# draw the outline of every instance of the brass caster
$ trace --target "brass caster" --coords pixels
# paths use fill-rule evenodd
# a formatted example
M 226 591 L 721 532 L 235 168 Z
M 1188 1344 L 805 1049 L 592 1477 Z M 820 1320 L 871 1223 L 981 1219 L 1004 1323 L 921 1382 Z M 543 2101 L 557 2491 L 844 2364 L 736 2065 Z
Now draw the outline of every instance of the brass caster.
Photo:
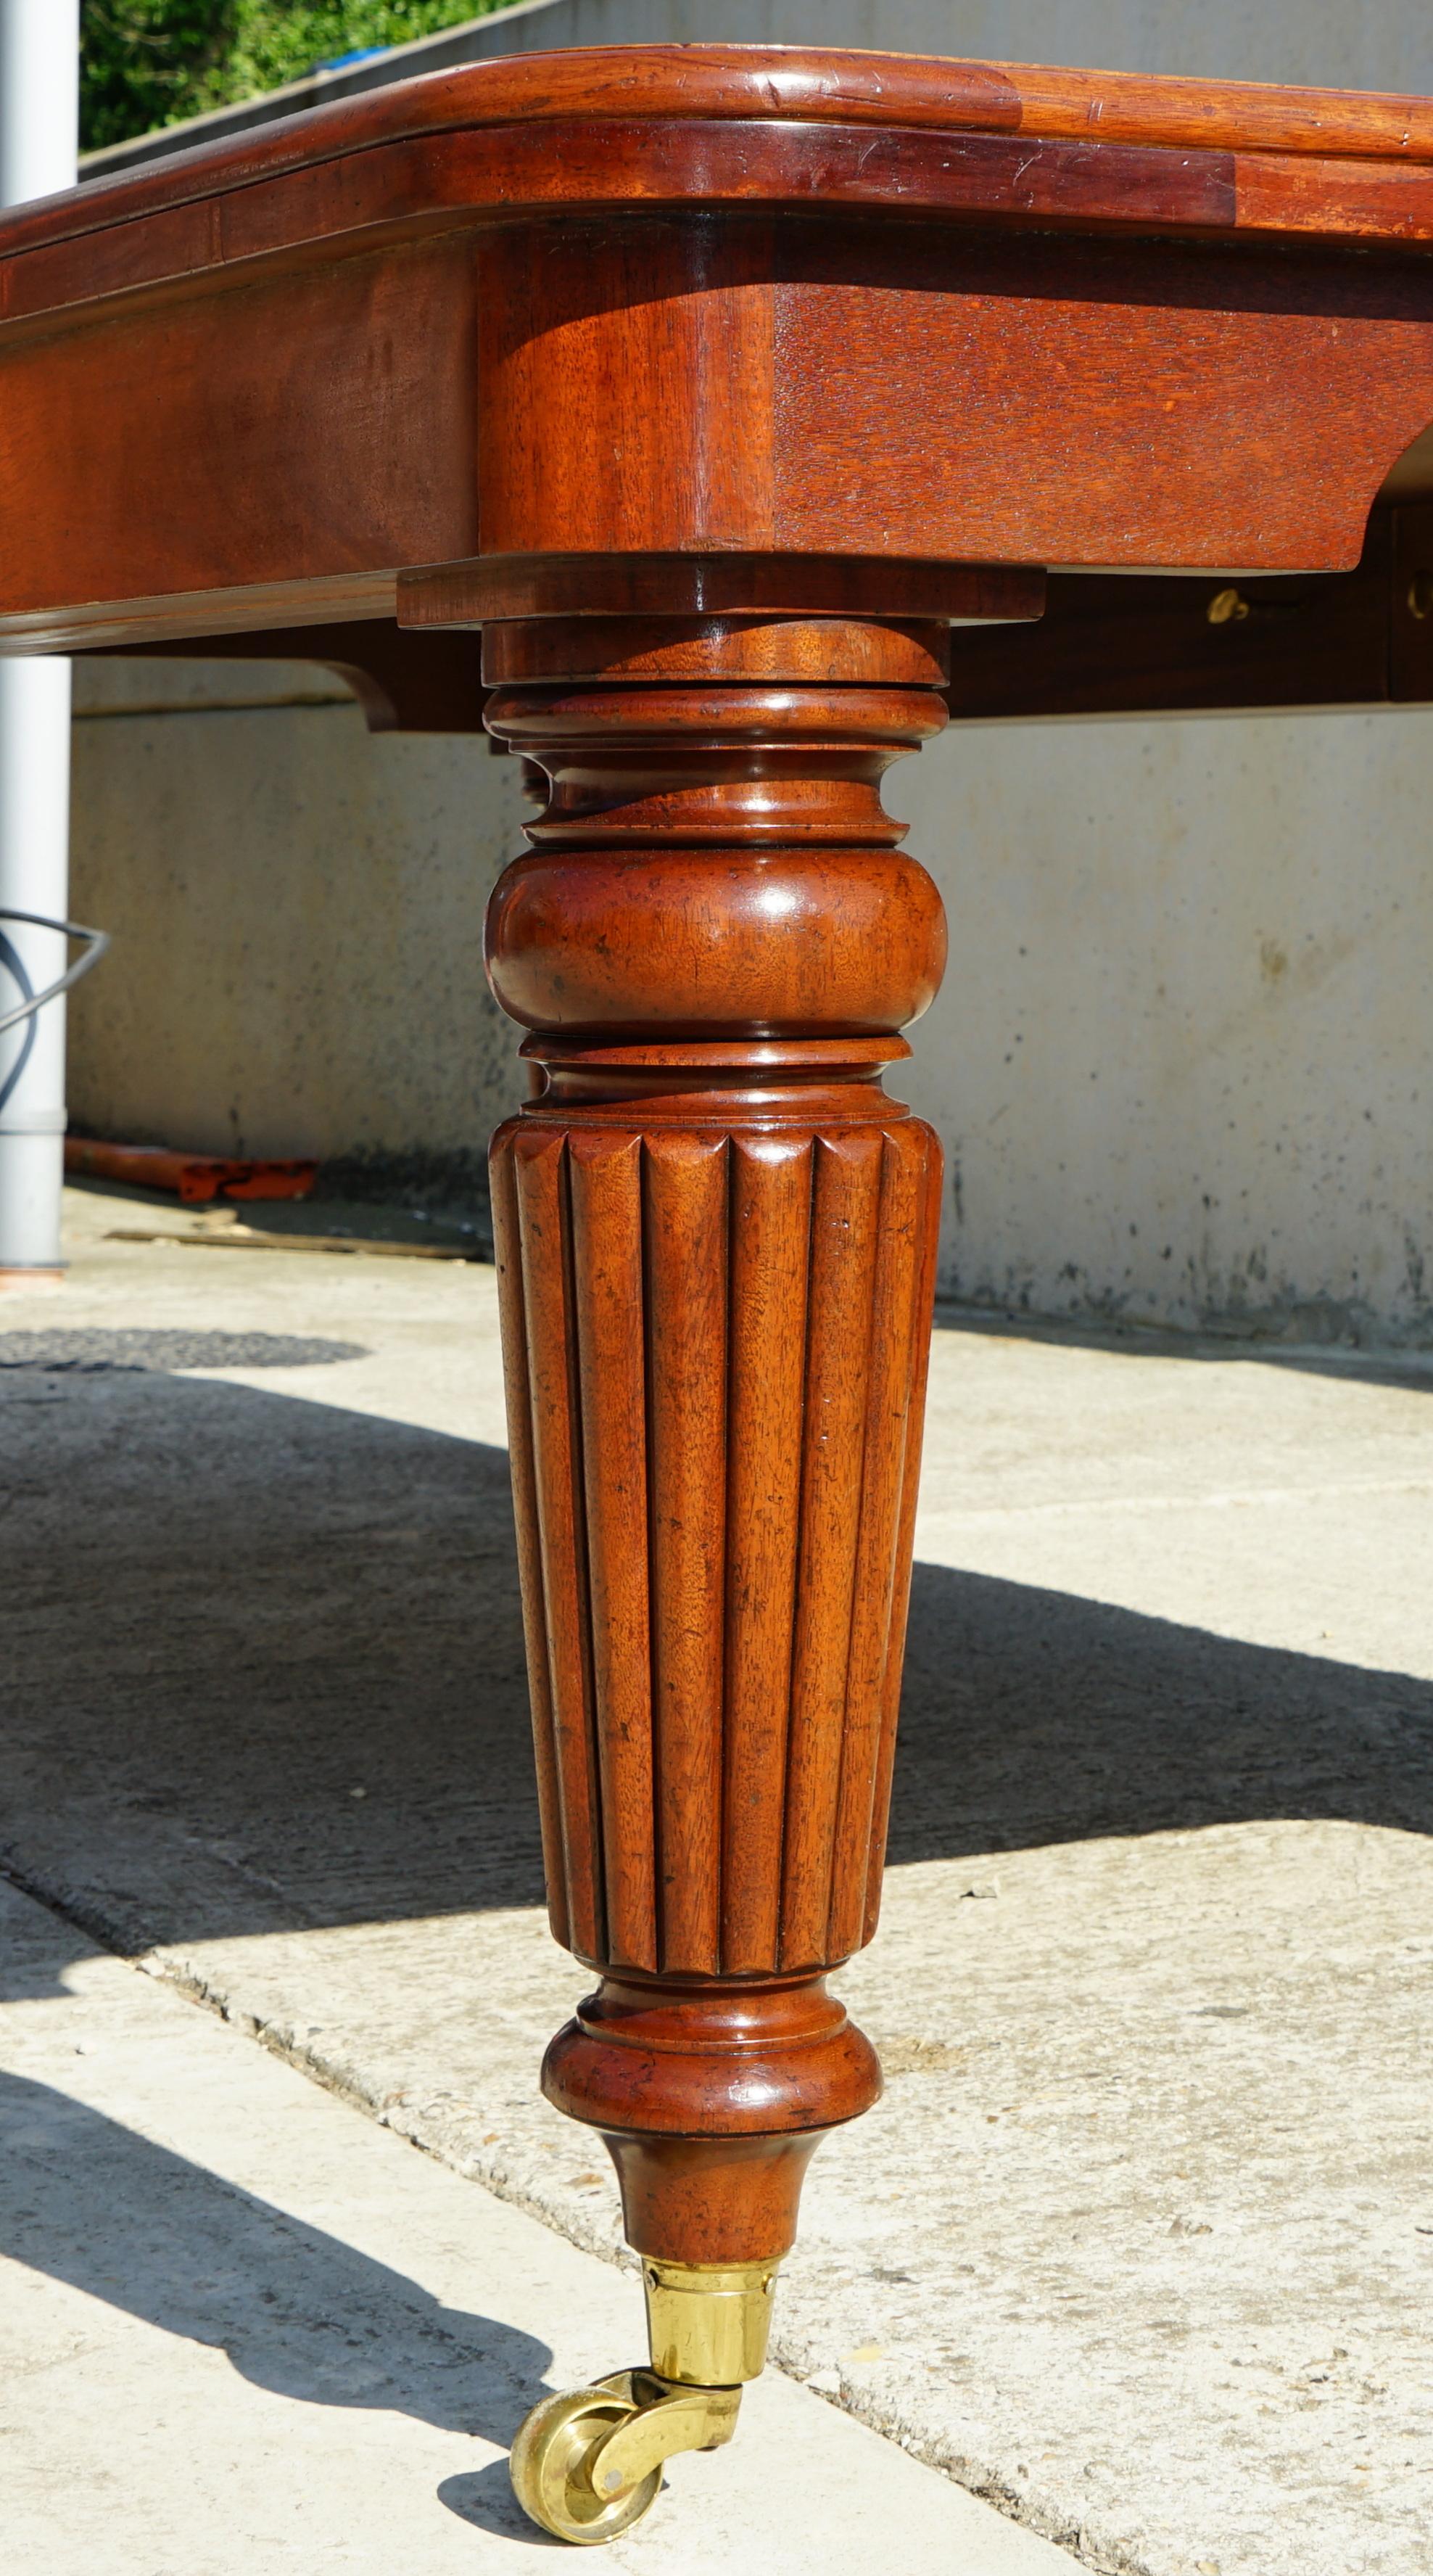
M 663 2258 L 647 2258 L 643 2268 L 652 2370 L 661 2378 L 695 2385 L 728 2387 L 760 2377 L 765 2364 L 778 2261 L 725 2266 L 680 2264 Z
M 546 2398 L 526 2416 L 511 2449 L 510 2474 L 514 2495 L 531 2521 L 558 2538 L 581 2546 L 610 2541 L 631 2528 L 648 2512 L 660 2491 L 662 2462 L 681 2450 L 714 2448 L 732 2438 L 740 2400 L 740 2387 L 716 2388 L 674 2384 L 645 2369 L 617 2371 L 587 2388 Z

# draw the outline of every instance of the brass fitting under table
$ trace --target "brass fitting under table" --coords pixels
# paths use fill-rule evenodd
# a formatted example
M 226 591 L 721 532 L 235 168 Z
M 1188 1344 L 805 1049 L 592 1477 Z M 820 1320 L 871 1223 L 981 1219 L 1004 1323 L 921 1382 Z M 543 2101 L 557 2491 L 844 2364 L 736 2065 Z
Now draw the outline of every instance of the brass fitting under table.
M 743 2383 L 760 2375 L 766 2356 L 776 2263 L 723 2266 L 680 2265 L 648 2257 L 643 2263 L 652 2367 L 616 2371 L 586 2388 L 545 2398 L 527 2416 L 512 2446 L 510 2472 L 515 2495 L 530 2519 L 557 2537 L 584 2546 L 615 2538 L 645 2516 L 660 2491 L 662 2463 L 679 2451 L 718 2448 L 734 2436 Z

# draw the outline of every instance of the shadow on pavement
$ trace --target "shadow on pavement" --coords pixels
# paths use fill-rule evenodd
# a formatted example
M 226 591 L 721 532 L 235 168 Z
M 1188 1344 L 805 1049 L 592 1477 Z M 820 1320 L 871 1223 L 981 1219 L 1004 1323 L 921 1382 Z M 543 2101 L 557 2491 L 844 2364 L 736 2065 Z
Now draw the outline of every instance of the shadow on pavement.
M 0 2254 L 183 2339 L 222 2351 L 240 2375 L 258 2388 L 307 2404 L 398 2412 L 442 2430 L 470 2434 L 507 2447 L 553 2359 L 545 2343 L 488 2317 L 447 2308 L 412 2279 L 42 2083 L 0 2073 Z M 528 2532 L 508 2494 L 503 2527 Z M 504 2467 L 483 2510 L 496 2521 Z
M 1256 1318 L 1225 1330 L 1184 1331 L 1110 1319 L 1085 1323 L 941 1299 L 936 1308 L 936 1331 L 1089 1350 L 1123 1357 L 1172 1358 L 1191 1363 L 1269 1367 L 1433 1395 L 1433 1349 L 1424 1341 L 1401 1346 L 1364 1345 L 1343 1337 L 1290 1339 L 1285 1332 L 1260 1332 Z M 1326 1321 L 1316 1310 L 1310 1321 Z
M 541 1875 L 506 1458 L 493 1448 L 324 1404 L 132 1367 L 0 1370 L 0 1545 L 4 1556 L 0 1754 L 0 1855 L 19 1881 L 118 1947 L 542 1903 Z M 1089 1837 L 1290 1816 L 1346 1818 L 1424 1832 L 1433 1826 L 1433 1684 L 1237 1642 L 1074 1597 L 924 1564 L 916 1574 L 890 1857 L 906 1862 Z

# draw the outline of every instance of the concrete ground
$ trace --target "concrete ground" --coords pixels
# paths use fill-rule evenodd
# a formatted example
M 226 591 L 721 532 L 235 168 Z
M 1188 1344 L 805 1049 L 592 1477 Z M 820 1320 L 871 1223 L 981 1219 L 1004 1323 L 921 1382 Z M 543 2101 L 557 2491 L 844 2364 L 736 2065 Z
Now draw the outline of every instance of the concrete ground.
M 282 2567 L 450 2576 L 555 2566 L 559 2554 L 522 2516 L 507 2487 L 506 2445 L 542 2385 L 578 2385 L 641 2343 L 639 2285 L 375 2126 L 221 2023 L 80 1940 L 47 1909 L 0 1885 L 0 1950 L 9 1983 L 0 2009 L 6 2565 L 51 2576 L 248 2576 Z M 622 2571 L 680 2568 L 689 2576 L 813 2576 L 883 2565 L 893 2534 L 910 2576 L 1058 2576 L 1069 2560 L 777 2373 L 744 2401 L 740 2450 L 674 2463 L 659 2511 L 606 2555 Z M 773 2533 L 770 2496 L 790 2499 Z
M 1432 1358 L 1088 1340 L 949 1326 L 939 1331 L 888 1899 L 881 1937 L 843 1981 L 892 2078 L 879 2111 L 822 2148 L 780 2305 L 780 2361 L 733 2452 L 686 2465 L 630 2557 L 656 2567 L 940 2568 L 987 2576 L 1077 2561 L 1134 2576 L 1367 2576 L 1433 2570 L 1433 2094 L 1425 2039 L 1433 1928 Z M 188 1216 L 75 1194 L 70 1284 L 0 1308 L 0 1458 L 7 1716 L 0 1759 L 6 1865 L 33 1903 L 11 1909 L 6 2062 L 44 2097 L 21 2134 L 63 2141 L 48 2185 L 6 2160 L 39 2238 L 14 2237 L 25 2378 L 0 2377 L 39 2564 L 145 2576 L 283 2563 L 436 2569 L 513 2549 L 497 2455 L 555 2346 L 557 2371 L 633 2358 L 632 2286 L 561 2245 L 615 2251 L 616 2196 L 588 2141 L 535 2097 L 536 2056 L 580 1983 L 541 1921 L 490 1271 L 469 1263 L 112 1240 L 194 1230 Z M 206 2172 L 245 2207 L 223 2223 L 218 2307 L 196 2306 L 142 2211 L 204 2201 Z M 358 2283 L 362 2352 L 326 2395 L 339 2271 Z M 267 2291 L 287 2298 L 280 2356 L 245 2360 Z M 96 1940 L 226 2015 L 230 2031 L 102 1955 Z M 376 2116 L 379 2130 L 299 2080 L 295 2066 Z M 277 2251 L 320 2229 L 300 2279 Z M 95 2205 L 126 2222 L 96 2241 Z

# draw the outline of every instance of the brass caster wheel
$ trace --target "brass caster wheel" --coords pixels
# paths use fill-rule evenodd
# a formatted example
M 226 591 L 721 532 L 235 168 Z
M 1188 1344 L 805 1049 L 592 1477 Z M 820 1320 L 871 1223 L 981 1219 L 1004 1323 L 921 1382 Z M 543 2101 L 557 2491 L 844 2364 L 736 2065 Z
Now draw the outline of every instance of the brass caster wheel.
M 648 2512 L 660 2489 L 662 2463 L 678 2451 L 715 2448 L 732 2439 L 740 2400 L 740 2387 L 706 2387 L 669 2381 L 648 2369 L 618 2371 L 584 2389 L 547 2398 L 531 2411 L 518 2432 L 510 2457 L 510 2476 L 516 2498 L 531 2521 L 558 2538 L 584 2546 L 609 2541 L 629 2529 Z
M 607 2542 L 630 2529 L 652 2508 L 662 2484 L 660 2464 L 627 2491 L 608 2497 L 599 2496 L 590 2473 L 596 2455 L 610 2435 L 639 2412 L 640 2400 L 622 2385 L 633 2374 L 617 2373 L 611 2382 L 555 2395 L 540 2402 L 525 2419 L 511 2448 L 510 2477 L 515 2497 L 530 2520 L 555 2537 L 581 2546 Z

